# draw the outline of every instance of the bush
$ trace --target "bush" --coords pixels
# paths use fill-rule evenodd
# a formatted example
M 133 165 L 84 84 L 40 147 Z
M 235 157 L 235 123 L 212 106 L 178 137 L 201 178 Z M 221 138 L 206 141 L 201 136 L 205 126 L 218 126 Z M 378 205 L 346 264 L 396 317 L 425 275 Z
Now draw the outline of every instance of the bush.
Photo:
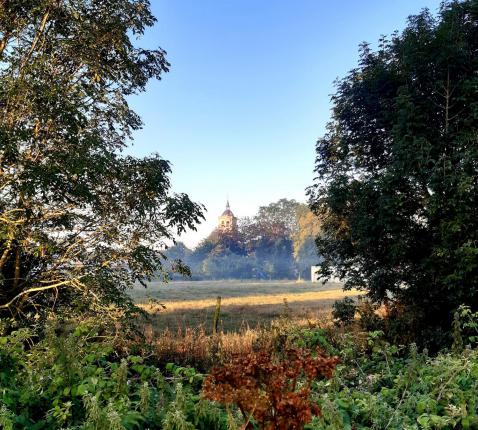
M 464 334 L 466 344 L 474 347 L 478 346 L 478 312 L 473 312 L 469 306 L 462 305 L 458 308 L 457 312 L 457 316 L 459 324 L 459 328 L 463 336 Z
M 335 301 L 333 305 L 332 315 L 335 321 L 335 325 L 350 325 L 354 320 L 355 315 L 357 306 L 354 300 L 349 297 L 345 297 L 344 299 Z
M 319 349 L 314 357 L 309 351 L 297 349 L 286 350 L 285 357 L 279 359 L 273 357 L 272 352 L 268 349 L 236 357 L 224 366 L 214 368 L 204 382 L 203 393 L 205 398 L 227 405 L 236 405 L 242 413 L 247 428 L 252 428 L 253 422 L 260 429 L 303 429 L 305 424 L 311 421 L 313 415 L 318 415 L 320 411 L 316 404 L 311 401 L 311 386 L 313 381 L 322 378 L 330 378 L 338 361 L 336 357 L 332 358 L 324 356 Z
M 434 357 L 429 357 L 426 352 L 419 353 L 414 343 L 408 348 L 392 345 L 385 341 L 381 332 L 371 332 L 363 346 L 350 335 L 345 335 L 342 344 L 341 364 L 337 368 L 331 381 L 327 383 L 319 382 L 316 389 L 319 397 L 318 404 L 322 412 L 307 428 L 312 430 L 361 429 L 417 430 L 422 429 L 478 429 L 478 350 L 467 350 L 462 354 L 452 354 L 443 352 Z
M 359 303 L 356 309 L 360 319 L 359 323 L 361 328 L 367 332 L 371 331 L 384 330 L 384 319 L 380 317 L 377 313 L 379 306 L 366 299 L 360 298 Z
M 40 430 L 65 428 L 91 430 L 124 430 L 141 428 L 170 429 L 227 429 L 227 413 L 209 401 L 199 399 L 198 394 L 204 377 L 193 369 L 169 365 L 164 374 L 155 366 L 146 363 L 142 357 L 132 355 L 120 357 L 116 354 L 111 341 L 99 337 L 97 329 L 93 325 L 81 324 L 68 333 L 59 337 L 54 326 L 49 326 L 44 339 L 34 344 L 32 333 L 22 329 L 0 339 L 0 427 L 15 430 Z

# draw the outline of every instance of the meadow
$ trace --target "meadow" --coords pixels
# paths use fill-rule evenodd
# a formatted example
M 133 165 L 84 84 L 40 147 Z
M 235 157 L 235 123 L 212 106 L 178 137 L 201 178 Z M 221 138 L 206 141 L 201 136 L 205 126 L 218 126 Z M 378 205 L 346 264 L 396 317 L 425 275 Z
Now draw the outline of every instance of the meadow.
M 150 32 L 156 20 L 149 0 L 16 1 L 0 1 L 0 430 L 478 430 L 478 92 L 478 0 L 422 0 L 431 5 L 401 24 L 396 20 L 412 11 L 349 1 L 342 10 L 329 0 L 312 9 L 297 2 L 232 2 L 240 8 L 169 1 L 158 18 L 162 30 Z M 130 287 L 156 273 L 159 278 L 192 272 L 196 279 L 306 277 L 312 264 L 320 264 L 321 273 L 337 274 L 362 291 L 342 291 L 342 284 L 280 281 L 151 282 L 148 288 Z M 191 249 L 175 239 L 192 240 L 188 233 L 217 210 L 217 197 L 231 190 L 239 212 L 250 216 L 235 218 L 228 202 L 215 230 Z M 327 76 L 338 76 L 332 87 L 329 122 L 314 124 Z M 177 77 L 165 80 L 165 94 L 139 103 L 137 98 L 170 70 Z M 340 60 L 351 57 L 347 44 L 361 42 L 355 67 Z M 390 35 L 366 42 L 378 25 Z M 141 116 L 154 118 L 153 129 L 143 130 Z M 197 204 L 176 185 L 201 198 Z M 169 144 L 164 154 L 146 153 Z M 268 201 L 279 191 L 287 193 L 275 202 Z M 170 174 L 180 164 L 179 182 Z M 313 126 L 322 134 L 303 132 Z
M 245 328 L 257 328 L 269 326 L 271 322 L 285 314 L 294 321 L 315 321 L 329 318 L 332 305 L 335 301 L 344 297 L 359 295 L 358 291 L 343 291 L 341 283 L 320 283 L 289 281 L 243 281 L 227 280 L 225 281 L 180 281 L 168 283 L 154 282 L 150 283 L 147 288 L 138 287 L 133 290 L 132 295 L 137 304 L 147 311 L 155 331 L 167 329 L 173 330 L 202 327 L 207 334 L 212 330 L 212 321 L 217 298 L 221 296 L 221 311 L 219 323 L 220 331 L 228 333 L 240 331 Z

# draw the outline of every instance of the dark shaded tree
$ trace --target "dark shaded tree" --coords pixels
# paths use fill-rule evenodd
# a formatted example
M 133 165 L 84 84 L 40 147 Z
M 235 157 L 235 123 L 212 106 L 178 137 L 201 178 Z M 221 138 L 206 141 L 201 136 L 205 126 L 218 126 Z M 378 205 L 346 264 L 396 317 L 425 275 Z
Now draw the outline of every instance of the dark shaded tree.
M 381 38 L 377 51 L 372 51 L 367 44 L 362 45 L 359 66 L 337 83 L 337 91 L 333 98 L 333 116 L 326 135 L 317 142 L 316 182 L 309 190 L 312 208 L 320 216 L 322 233 L 317 240 L 319 251 L 324 257 L 322 272 L 326 277 L 333 272 L 346 280 L 346 288 L 357 287 L 367 291 L 371 299 L 378 303 L 389 302 L 402 317 L 405 312 L 416 333 L 425 341 L 436 342 L 440 337 L 440 330 L 449 330 L 453 312 L 460 304 L 478 306 L 478 4 L 476 0 L 445 2 L 436 18 L 426 10 L 410 18 L 404 31 L 389 38 Z
M 244 255 L 232 253 L 230 250 L 226 250 L 220 253 L 212 253 L 202 262 L 202 276 L 208 279 L 252 279 L 256 278 L 256 268 L 257 264 L 253 256 Z

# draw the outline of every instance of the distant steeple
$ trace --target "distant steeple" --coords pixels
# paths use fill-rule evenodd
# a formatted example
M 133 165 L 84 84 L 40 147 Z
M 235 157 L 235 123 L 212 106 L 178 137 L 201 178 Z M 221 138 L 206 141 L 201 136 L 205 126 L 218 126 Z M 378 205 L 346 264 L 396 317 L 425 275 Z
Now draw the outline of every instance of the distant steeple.
M 234 215 L 230 208 L 230 206 L 229 199 L 227 199 L 226 205 L 226 209 L 218 219 L 218 228 L 219 230 L 224 232 L 229 231 L 235 231 L 237 228 L 237 219 Z

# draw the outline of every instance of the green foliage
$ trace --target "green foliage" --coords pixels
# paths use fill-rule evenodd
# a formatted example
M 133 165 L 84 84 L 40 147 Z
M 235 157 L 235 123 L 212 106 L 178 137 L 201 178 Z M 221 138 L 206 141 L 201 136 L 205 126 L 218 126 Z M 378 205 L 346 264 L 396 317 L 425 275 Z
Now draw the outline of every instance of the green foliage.
M 351 324 L 354 320 L 355 315 L 357 308 L 357 306 L 353 298 L 345 297 L 344 299 L 335 301 L 333 305 L 332 315 L 334 319 L 336 324 L 341 325 L 339 324 L 347 325 Z
M 331 382 L 328 393 L 322 396 L 319 401 L 323 414 L 310 429 L 386 429 L 436 429 L 477 428 L 478 424 L 477 382 L 478 370 L 478 355 L 476 351 L 470 352 L 464 357 L 442 354 L 433 359 L 429 358 L 422 354 L 412 353 L 405 358 L 400 358 L 383 350 L 384 358 L 377 354 L 367 358 L 366 367 L 362 366 L 364 362 L 360 361 L 355 365 L 360 370 L 354 374 L 339 371 L 335 381 Z
M 423 344 L 449 343 L 446 333 L 451 326 L 454 310 L 461 304 L 476 306 L 478 294 L 478 216 L 478 171 L 476 167 L 478 148 L 476 141 L 478 118 L 477 77 L 478 65 L 476 61 L 478 8 L 476 0 L 444 2 L 437 18 L 426 10 L 410 18 L 404 32 L 381 38 L 376 52 L 365 43 L 361 48 L 359 65 L 337 84 L 337 91 L 333 98 L 333 118 L 324 137 L 317 142 L 316 183 L 309 190 L 312 207 L 321 219 L 321 233 L 317 239 L 319 253 L 325 258 L 321 270 L 325 277 L 333 273 L 346 281 L 346 288 L 357 287 L 365 290 L 374 302 L 398 302 L 395 318 L 402 318 L 401 331 L 412 334 Z
M 304 328 L 288 330 L 287 335 L 287 343 L 307 350 L 316 350 L 319 348 L 329 355 L 336 355 L 337 351 L 330 342 L 327 331 L 319 327 L 314 327 L 312 328 L 304 329 Z
M 161 250 L 175 235 L 195 226 L 202 216 L 202 207 L 190 201 L 186 195 L 171 193 L 170 164 L 158 155 L 136 158 L 122 154 L 134 131 L 142 127 L 141 119 L 129 108 L 127 97 L 143 92 L 148 81 L 153 78 L 159 79 L 169 68 L 163 49 L 149 50 L 138 47 L 139 36 L 155 22 L 148 0 L 76 1 L 33 0 L 1 2 L 0 10 L 0 315 L 28 319 L 45 315 L 54 307 L 75 308 L 108 312 L 108 304 L 130 305 L 125 290 L 136 282 L 142 282 L 154 273 L 161 273 L 163 257 Z
M 478 344 L 478 311 L 473 313 L 469 306 L 461 305 L 458 309 L 456 313 L 458 326 L 457 330 L 460 330 L 460 335 L 465 337 L 465 341 L 467 345 L 476 347 Z
M 0 410 L 0 426 L 5 430 L 13 430 L 13 421 L 14 417 L 12 413 L 7 409 L 5 405 L 1 405 Z
M 315 328 L 282 327 L 281 337 L 286 337 L 280 350 L 286 345 L 298 345 L 302 348 L 313 349 L 319 346 L 329 354 L 340 356 L 340 361 L 332 379 L 327 381 L 316 381 L 312 386 L 316 401 L 322 413 L 306 427 L 311 430 L 410 429 L 478 429 L 478 350 L 467 349 L 459 353 L 442 352 L 431 358 L 426 350 L 420 352 L 414 343 L 407 347 L 392 344 L 387 341 L 382 331 L 362 332 L 344 332 L 342 328 L 331 327 L 327 329 Z
M 164 373 L 141 357 L 131 355 L 121 358 L 116 355 L 113 344 L 98 333 L 95 328 L 96 324 L 82 324 L 69 333 L 61 334 L 59 327 L 48 326 L 44 339 L 33 345 L 32 336 L 27 330 L 21 330 L 0 338 L 0 426 L 12 430 L 35 430 L 69 428 L 88 430 L 125 430 L 142 428 L 193 429 L 227 429 L 227 413 L 216 405 L 201 399 L 198 394 L 204 377 L 190 368 L 183 368 L 172 365 L 167 366 Z
M 70 429 L 78 430 L 181 429 L 217 430 L 240 429 L 246 419 L 232 406 L 223 407 L 200 396 L 205 376 L 189 367 L 166 364 L 161 370 L 142 356 L 128 355 L 120 356 L 110 339 L 97 331 L 97 321 L 68 328 L 49 325 L 41 341 L 27 329 L 18 330 L 0 339 L 0 427 L 10 430 L 37 430 Z M 459 353 L 442 352 L 432 358 L 412 344 L 408 347 L 394 345 L 387 342 L 382 331 L 345 333 L 342 328 L 296 327 L 285 316 L 268 334 L 277 340 L 255 346 L 269 354 L 272 350 L 289 365 L 285 352 L 288 348 L 298 348 L 311 358 L 316 357 L 317 348 L 329 355 L 338 355 L 341 359 L 331 380 L 316 378 L 309 380 L 311 407 L 318 406 L 322 412 L 305 427 L 312 430 L 373 429 L 472 429 L 478 427 L 478 350 L 466 348 Z M 465 314 L 460 324 L 463 328 L 469 324 L 468 311 L 460 309 Z M 231 368 L 240 382 L 243 375 L 239 368 Z M 297 378 L 297 387 L 303 387 L 304 380 Z M 246 359 L 244 354 L 236 356 L 239 361 Z M 264 363 L 267 369 L 270 363 L 268 358 Z M 247 395 L 243 401 L 252 399 Z

